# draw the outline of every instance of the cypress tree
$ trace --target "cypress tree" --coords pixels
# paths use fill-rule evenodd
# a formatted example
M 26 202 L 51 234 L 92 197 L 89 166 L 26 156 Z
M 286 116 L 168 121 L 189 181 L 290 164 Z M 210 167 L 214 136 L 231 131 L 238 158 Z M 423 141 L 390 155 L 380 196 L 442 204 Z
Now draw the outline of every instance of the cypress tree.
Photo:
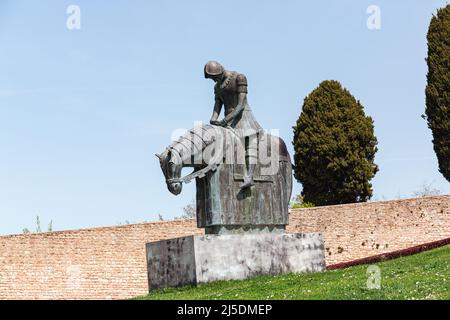
M 425 112 L 428 125 L 432 132 L 434 149 L 438 160 L 439 170 L 450 183 L 450 4 L 445 7 L 438 10 L 437 15 L 432 17 L 427 36 L 428 44 L 428 56 L 427 60 L 428 68 L 426 94 L 426 108 Z
M 303 186 L 302 196 L 305 202 L 310 202 L 317 206 L 368 201 L 372 195 L 372 186 L 370 181 L 379 169 L 374 163 L 374 159 L 377 148 L 377 140 L 374 134 L 373 119 L 365 115 L 363 107 L 338 81 L 329 80 L 323 82 L 305 98 L 302 111 L 294 127 L 294 145 L 295 177 Z

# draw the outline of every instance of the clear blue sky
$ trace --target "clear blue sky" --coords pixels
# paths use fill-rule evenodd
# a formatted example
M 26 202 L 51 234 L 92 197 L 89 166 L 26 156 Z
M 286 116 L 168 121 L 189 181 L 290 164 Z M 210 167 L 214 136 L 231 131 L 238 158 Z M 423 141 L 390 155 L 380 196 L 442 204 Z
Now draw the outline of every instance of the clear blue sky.
M 429 129 L 420 115 L 424 112 L 424 90 L 426 83 L 426 34 L 431 15 L 447 1 L 396 1 L 382 0 L 360 1 L 195 1 L 130 1 L 44 0 L 40 1 L 0 0 L 0 234 L 19 233 L 25 226 L 33 230 L 35 217 L 39 214 L 44 228 L 51 219 L 56 230 L 100 226 L 157 219 L 159 214 L 168 219 L 182 214 L 182 207 L 194 198 L 195 184 L 186 185 L 181 196 L 176 197 L 167 191 L 155 154 L 169 144 L 172 131 L 177 128 L 191 128 L 196 120 L 209 120 L 213 103 L 213 83 L 203 79 L 203 65 L 207 60 L 216 59 L 230 69 L 245 73 L 249 81 L 249 101 L 259 122 L 267 129 L 277 128 L 291 149 L 292 128 L 299 114 L 304 97 L 324 79 L 338 79 L 365 107 L 366 113 L 374 118 L 379 145 L 376 162 L 381 168 L 374 180 L 374 200 L 408 197 L 425 182 L 445 193 L 450 193 L 450 184 L 439 174 Z M 81 30 L 69 31 L 66 27 L 66 9 L 71 3 L 81 7 Z M 381 30 L 368 30 L 366 8 L 373 3 L 381 8 Z M 293 191 L 298 194 L 302 187 L 296 183 Z

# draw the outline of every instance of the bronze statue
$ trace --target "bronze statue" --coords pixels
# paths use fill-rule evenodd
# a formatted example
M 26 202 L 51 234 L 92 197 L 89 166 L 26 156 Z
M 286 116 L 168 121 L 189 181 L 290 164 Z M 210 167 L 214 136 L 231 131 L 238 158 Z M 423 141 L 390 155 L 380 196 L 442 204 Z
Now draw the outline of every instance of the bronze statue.
M 272 275 L 284 273 L 321 271 L 325 269 L 325 260 L 323 239 L 320 233 L 296 234 L 285 234 L 288 221 L 288 206 L 291 195 L 293 177 L 291 160 L 285 144 L 276 132 L 263 130 L 254 117 L 247 101 L 247 78 L 242 74 L 226 70 L 219 62 L 209 61 L 204 68 L 204 76 L 215 81 L 214 93 L 215 103 L 210 123 L 197 125 L 179 138 L 158 156 L 168 190 L 177 196 L 182 190 L 183 184 L 196 180 L 196 209 L 197 227 L 205 229 L 205 235 L 191 236 L 163 240 L 146 244 L 149 286 L 150 290 L 167 287 L 202 283 L 219 280 L 243 279 L 259 275 Z M 181 174 L 184 167 L 190 167 L 194 170 L 185 176 Z M 225 108 L 224 119 L 219 119 L 222 107 Z
M 207 234 L 222 234 L 252 232 L 283 232 L 288 222 L 288 206 L 292 189 L 292 166 L 289 154 L 283 139 L 265 132 L 255 119 L 247 101 L 247 80 L 245 75 L 232 71 L 227 71 L 219 62 L 211 61 L 205 65 L 204 72 L 205 78 L 209 78 L 216 82 L 214 89 L 215 99 L 214 110 L 209 124 L 194 128 L 174 142 L 162 154 L 157 155 L 170 192 L 176 195 L 182 191 L 182 185 L 195 179 L 197 191 L 196 198 L 198 228 L 204 228 Z M 181 178 L 182 167 L 193 167 L 193 173 Z M 225 109 L 224 119 L 218 120 L 223 105 Z

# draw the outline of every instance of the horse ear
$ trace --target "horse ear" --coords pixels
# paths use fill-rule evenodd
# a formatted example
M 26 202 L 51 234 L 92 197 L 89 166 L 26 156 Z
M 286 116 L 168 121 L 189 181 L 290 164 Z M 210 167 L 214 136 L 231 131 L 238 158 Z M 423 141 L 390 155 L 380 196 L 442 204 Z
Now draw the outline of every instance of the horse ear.
M 160 160 L 162 160 L 162 156 L 158 154 L 155 154 L 156 157 Z

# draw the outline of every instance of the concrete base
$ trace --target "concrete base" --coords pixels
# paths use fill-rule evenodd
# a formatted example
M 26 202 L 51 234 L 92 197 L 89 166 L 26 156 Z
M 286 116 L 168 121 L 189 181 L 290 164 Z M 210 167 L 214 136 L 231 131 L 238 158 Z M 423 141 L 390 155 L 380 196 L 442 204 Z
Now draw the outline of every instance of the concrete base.
M 196 284 L 219 280 L 243 279 L 259 275 L 275 275 L 285 273 L 316 272 L 323 271 L 325 267 L 324 245 L 322 235 L 318 233 L 298 234 L 282 234 L 267 233 L 263 234 L 247 234 L 191 236 L 150 243 L 146 244 L 149 286 L 150 290 L 168 287 L 173 287 L 190 284 Z

